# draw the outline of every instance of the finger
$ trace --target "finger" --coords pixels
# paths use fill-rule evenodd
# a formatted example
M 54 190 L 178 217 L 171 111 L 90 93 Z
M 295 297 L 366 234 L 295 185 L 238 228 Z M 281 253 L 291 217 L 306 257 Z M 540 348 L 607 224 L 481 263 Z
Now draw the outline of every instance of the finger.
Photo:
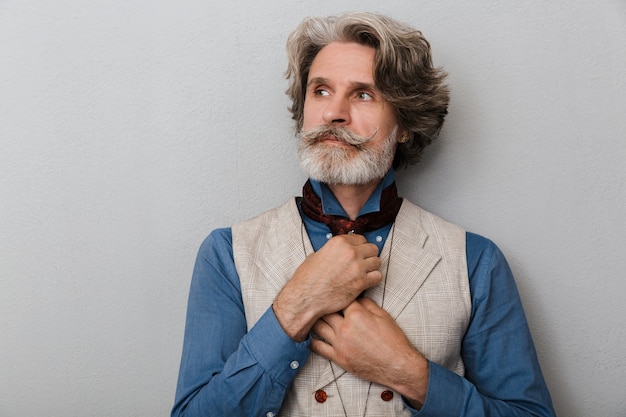
M 322 320 L 334 331 L 338 328 L 345 319 L 344 318 L 344 312 L 343 310 L 336 313 L 326 314 L 328 315 L 323 316 L 321 320 Z
M 335 237 L 337 238 L 344 239 L 348 242 L 354 245 L 358 245 L 362 244 L 367 243 L 366 239 L 363 235 L 359 234 L 343 234 L 341 235 L 336 235 Z
M 335 239 L 341 239 L 360 250 L 360 254 L 364 257 L 378 256 L 379 250 L 377 245 L 373 243 L 369 243 L 363 235 L 353 234 L 345 234 L 343 235 L 338 235 L 332 238 Z
M 335 356 L 334 353 L 334 348 L 329 344 L 321 340 L 317 339 L 312 339 L 309 349 L 313 352 L 329 360 L 333 360 Z
M 378 271 L 381 265 L 381 261 L 380 258 L 376 257 L 370 257 L 363 260 L 363 264 L 366 271 L 369 272 L 374 271 Z
M 371 258 L 373 257 L 378 258 L 379 252 L 378 246 L 372 243 L 370 243 L 366 242 L 358 246 L 360 253 L 363 258 Z
M 376 311 L 380 310 L 380 308 L 377 303 L 370 298 L 368 297 L 362 297 L 355 302 L 357 302 L 368 310 L 373 312 Z
M 324 319 L 329 316 L 324 316 L 326 317 L 317 321 L 312 328 L 313 332 L 323 339 L 330 342 L 334 336 L 335 332 L 333 326 Z M 330 320 L 332 321 L 332 317 Z
M 340 242 L 344 244 L 348 244 L 352 246 L 359 246 L 367 243 L 366 239 L 363 235 L 353 234 L 342 234 L 332 237 L 331 241 L 336 241 L 333 243 L 338 243 Z
M 387 315 L 388 313 L 374 301 L 371 298 L 367 297 L 363 297 L 355 301 L 358 302 L 363 307 L 373 314 L 379 316 L 383 315 Z
M 363 290 L 373 287 L 379 284 L 382 280 L 382 274 L 377 270 L 372 270 L 374 271 L 367 272 L 365 276 L 365 284 Z
M 348 315 L 353 313 L 354 312 L 364 308 L 361 303 L 359 299 L 357 299 L 344 308 L 344 315 Z

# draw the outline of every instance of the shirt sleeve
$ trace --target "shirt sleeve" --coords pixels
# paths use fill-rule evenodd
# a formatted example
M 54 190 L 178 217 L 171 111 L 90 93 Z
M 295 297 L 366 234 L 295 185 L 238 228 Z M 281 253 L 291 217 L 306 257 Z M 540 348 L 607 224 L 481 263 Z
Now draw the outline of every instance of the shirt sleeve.
M 216 415 L 241 416 L 277 414 L 286 393 L 301 364 L 305 363 L 309 353 L 310 339 L 300 343 L 295 342 L 285 334 L 270 307 L 248 333 L 238 276 L 234 264 L 232 250 L 232 235 L 230 229 L 218 229 L 210 234 L 201 246 L 196 259 L 189 295 L 182 356 L 174 406 L 171 413 L 172 417 L 204 417 Z
M 429 362 L 429 383 L 427 397 L 420 411 L 412 410 L 414 416 L 427 417 L 434 416 L 443 417 L 488 416 L 492 417 L 537 416 L 555 416 L 551 399 L 540 369 L 539 363 L 518 292 L 510 269 L 502 253 L 491 241 L 475 234 L 467 233 L 467 257 L 472 305 L 470 323 L 462 343 L 462 356 L 465 366 L 465 377 L 461 377 L 433 362 Z

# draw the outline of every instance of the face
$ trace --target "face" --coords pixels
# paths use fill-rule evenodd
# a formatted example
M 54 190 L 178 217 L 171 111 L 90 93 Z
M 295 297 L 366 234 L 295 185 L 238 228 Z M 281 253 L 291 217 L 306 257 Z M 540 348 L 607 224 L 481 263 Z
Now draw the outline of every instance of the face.
M 382 178 L 391 166 L 395 152 L 398 129 L 395 113 L 391 104 L 384 99 L 374 85 L 373 74 L 373 61 L 375 52 L 373 48 L 355 43 L 344 43 L 334 42 L 321 49 L 313 61 L 309 74 L 305 96 L 303 125 L 298 152 L 302 167 L 309 176 L 320 181 L 332 184 L 357 185 L 367 184 Z

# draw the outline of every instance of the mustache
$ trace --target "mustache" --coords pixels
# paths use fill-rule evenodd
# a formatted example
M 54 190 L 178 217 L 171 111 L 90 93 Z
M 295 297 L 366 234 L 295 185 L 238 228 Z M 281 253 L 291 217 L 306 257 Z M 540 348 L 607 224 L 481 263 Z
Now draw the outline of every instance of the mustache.
M 372 140 L 378 132 L 378 128 L 375 129 L 373 133 L 368 136 L 360 136 L 343 127 L 332 127 L 325 125 L 321 125 L 308 130 L 302 130 L 298 133 L 298 137 L 302 140 L 308 143 L 314 143 L 325 139 L 330 136 L 334 136 L 338 140 L 354 146 L 361 146 Z

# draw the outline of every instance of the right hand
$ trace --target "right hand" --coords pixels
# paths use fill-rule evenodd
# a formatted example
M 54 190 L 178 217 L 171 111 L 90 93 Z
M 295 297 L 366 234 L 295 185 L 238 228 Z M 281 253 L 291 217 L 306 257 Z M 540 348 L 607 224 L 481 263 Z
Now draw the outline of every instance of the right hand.
M 383 279 L 379 269 L 381 262 L 378 256 L 378 247 L 374 244 L 368 243 L 363 235 L 349 234 L 332 237 L 319 251 L 308 256 L 296 270 L 292 278 L 283 288 L 274 301 L 273 308 L 278 321 L 287 334 L 296 341 L 305 340 L 314 323 L 322 316 L 342 310 L 353 301 L 365 290 L 378 284 Z

